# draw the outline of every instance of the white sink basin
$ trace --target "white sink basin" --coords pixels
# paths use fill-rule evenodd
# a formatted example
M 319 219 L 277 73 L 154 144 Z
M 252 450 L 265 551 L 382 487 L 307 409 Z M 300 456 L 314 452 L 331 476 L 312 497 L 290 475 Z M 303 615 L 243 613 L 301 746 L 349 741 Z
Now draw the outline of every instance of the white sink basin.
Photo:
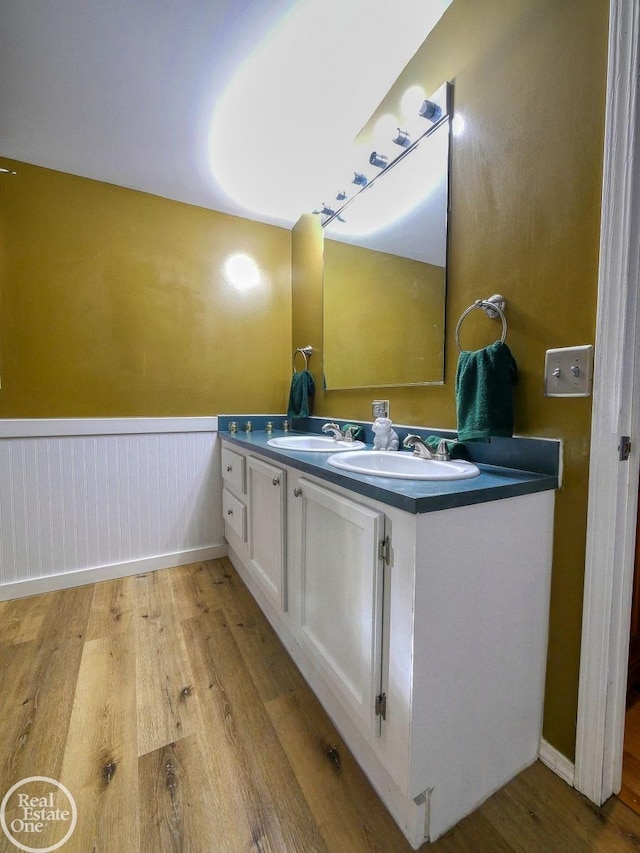
M 360 451 L 366 447 L 365 443 L 358 441 L 339 441 L 331 436 L 302 435 L 304 436 L 285 436 L 269 439 L 267 445 L 285 450 L 333 453 L 344 451 Z
M 340 453 L 330 457 L 327 461 L 333 467 L 355 473 L 394 478 L 422 480 L 455 480 L 471 478 L 479 475 L 480 471 L 475 464 L 462 460 L 441 461 L 433 459 L 424 459 L 403 451 L 379 451 L 373 450 L 356 453 Z

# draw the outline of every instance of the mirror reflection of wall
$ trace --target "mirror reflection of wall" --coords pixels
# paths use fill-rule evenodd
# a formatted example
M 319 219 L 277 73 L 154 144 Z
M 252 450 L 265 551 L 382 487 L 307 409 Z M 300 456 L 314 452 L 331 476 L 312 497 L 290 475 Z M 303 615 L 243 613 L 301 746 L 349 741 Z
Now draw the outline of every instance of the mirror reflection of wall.
M 447 201 L 449 150 L 449 123 L 448 119 L 421 141 L 400 161 L 359 194 L 343 211 L 344 223 L 336 218 L 324 228 L 323 342 L 325 383 L 328 390 L 354 388 L 443 383 L 444 376 L 444 330 L 446 279 Z
M 325 240 L 324 247 L 324 370 L 326 386 L 329 390 L 363 387 L 391 386 L 443 382 L 444 324 L 444 268 L 366 248 Z

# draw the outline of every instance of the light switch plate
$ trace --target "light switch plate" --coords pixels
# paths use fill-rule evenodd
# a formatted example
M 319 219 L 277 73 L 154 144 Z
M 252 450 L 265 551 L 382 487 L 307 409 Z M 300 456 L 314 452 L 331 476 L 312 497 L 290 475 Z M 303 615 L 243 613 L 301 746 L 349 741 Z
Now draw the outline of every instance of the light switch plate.
M 547 350 L 545 358 L 544 383 L 544 396 L 567 397 L 585 397 L 591 395 L 592 387 L 593 363 L 593 345 L 583 345 L 582 346 L 570 347 Z

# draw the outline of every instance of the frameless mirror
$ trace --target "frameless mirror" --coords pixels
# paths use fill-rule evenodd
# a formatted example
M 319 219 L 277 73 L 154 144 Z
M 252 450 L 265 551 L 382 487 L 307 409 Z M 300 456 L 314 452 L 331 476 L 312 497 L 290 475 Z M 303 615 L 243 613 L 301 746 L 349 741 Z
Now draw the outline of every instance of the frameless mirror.
M 449 147 L 450 120 L 445 116 L 343 207 L 324 223 L 323 338 L 324 376 L 327 390 L 430 384 L 442 384 L 444 377 L 444 355 Z

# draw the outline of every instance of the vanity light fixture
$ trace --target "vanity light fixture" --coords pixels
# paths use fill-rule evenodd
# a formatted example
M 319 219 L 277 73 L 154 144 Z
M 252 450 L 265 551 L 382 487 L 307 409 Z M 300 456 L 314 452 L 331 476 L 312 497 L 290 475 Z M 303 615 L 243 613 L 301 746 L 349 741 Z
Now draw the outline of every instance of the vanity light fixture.
M 369 158 L 369 163 L 372 165 L 381 169 L 385 169 L 388 164 L 388 158 L 386 155 L 373 151 Z
M 327 205 L 323 201 L 321 208 L 317 208 L 312 211 L 313 214 L 325 216 L 330 217 L 335 217 L 338 221 L 342 222 L 346 221 L 342 216 L 333 209 Z
M 8 168 L 0 167 L 0 174 L 15 175 L 13 176 L 17 175 L 17 172 Z
M 408 132 L 398 127 L 397 131 L 397 135 L 392 139 L 393 143 L 397 144 L 404 148 L 408 148 L 411 144 L 410 136 Z
M 442 117 L 442 110 L 440 106 L 432 101 L 425 99 L 422 104 L 419 110 L 419 115 L 435 123 Z
M 311 211 L 315 216 L 324 216 L 335 219 L 339 222 L 346 222 L 347 220 L 332 208 L 322 202 L 321 207 L 317 207 Z
M 368 164 L 381 170 L 369 178 L 363 172 L 355 170 L 351 182 L 359 188 L 348 195 L 343 189 L 334 197 L 337 203 L 330 206 L 323 204 L 322 209 L 312 211 L 323 216 L 322 224 L 323 228 L 335 220 L 345 222 L 339 213 L 356 198 L 365 188 L 369 189 L 381 175 L 395 166 L 425 138 L 438 129 L 441 123 L 451 116 L 451 83 L 445 83 L 429 98 L 425 98 L 424 90 L 418 85 L 410 87 L 403 95 L 401 105 L 404 118 L 400 119 L 389 113 L 382 116 L 375 122 L 373 139 L 376 149 L 368 157 Z M 367 155 L 359 147 L 355 164 L 356 168 L 367 168 L 364 159 Z M 394 153 L 386 147 L 390 141 L 401 148 L 401 152 Z M 431 123 L 426 129 L 420 118 L 426 119 Z M 360 165 L 361 151 L 364 156 Z M 403 123 L 405 127 L 399 127 L 399 122 Z
M 321 215 L 332 216 L 334 215 L 336 211 L 328 206 L 323 202 L 322 205 L 321 209 L 318 211 Z

